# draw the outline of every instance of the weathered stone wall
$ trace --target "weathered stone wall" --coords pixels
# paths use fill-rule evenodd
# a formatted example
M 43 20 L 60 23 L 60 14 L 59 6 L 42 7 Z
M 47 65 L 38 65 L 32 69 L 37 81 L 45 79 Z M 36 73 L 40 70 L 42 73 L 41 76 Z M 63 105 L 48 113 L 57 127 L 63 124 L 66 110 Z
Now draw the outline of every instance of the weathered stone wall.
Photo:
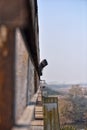
M 21 34 L 19 30 L 17 28 L 16 35 L 16 49 L 15 56 L 16 54 L 15 61 L 15 120 L 18 120 L 21 116 L 23 112 L 26 107 L 30 102 L 30 101 L 33 96 L 39 85 L 39 78 L 34 66 L 33 63 L 31 56 L 27 50 L 26 46 L 25 45 L 24 41 Z M 36 72 L 36 76 L 35 78 L 35 74 Z
M 7 29 L 8 27 L 7 35 L 6 39 L 1 38 L 2 35 L 3 38 L 6 33 L 3 33 L 1 28 L 0 30 L 0 34 L 2 32 L 0 39 L 0 54 L 1 52 L 0 59 L 0 130 L 10 130 L 10 129 L 19 118 L 20 118 L 26 107 L 29 103 L 34 93 L 37 89 L 35 87 L 39 86 L 35 84 L 39 83 L 39 78 L 36 78 L 35 77 L 35 72 L 37 72 L 37 76 L 36 77 L 38 77 L 39 72 L 38 68 L 39 64 L 39 45 L 37 31 L 36 16 L 37 18 L 36 12 L 37 0 L 33 1 L 31 0 L 27 1 L 23 0 L 13 1 L 9 0 L 5 1 L 6 0 L 1 0 L 0 3 L 0 14 L 1 18 L 0 20 L 0 24 L 5 25 Z M 5 6 L 6 4 L 6 6 L 5 10 L 2 10 Z M 16 31 L 16 38 L 15 35 L 15 29 Z M 27 45 L 27 49 L 26 47 L 25 45 Z M 18 27 L 19 29 L 16 28 Z
M 29 104 L 31 99 L 34 94 L 34 86 L 35 88 L 34 81 L 34 67 L 32 62 L 30 58 L 29 61 L 27 62 L 29 62 L 28 75 L 28 80 L 27 84 L 28 86 L 27 91 L 28 89 L 27 94 L 27 104 Z
M 26 106 L 26 101 L 27 85 L 27 75 L 28 71 L 27 73 L 28 67 L 28 56 L 29 58 L 28 52 L 25 45 L 24 41 L 19 30 L 17 30 L 16 33 L 16 51 L 15 66 L 15 75 L 16 73 L 15 77 L 16 75 L 15 81 L 16 79 L 15 86 L 15 116 L 17 120 L 19 117 L 20 117 L 23 112 L 23 111 Z

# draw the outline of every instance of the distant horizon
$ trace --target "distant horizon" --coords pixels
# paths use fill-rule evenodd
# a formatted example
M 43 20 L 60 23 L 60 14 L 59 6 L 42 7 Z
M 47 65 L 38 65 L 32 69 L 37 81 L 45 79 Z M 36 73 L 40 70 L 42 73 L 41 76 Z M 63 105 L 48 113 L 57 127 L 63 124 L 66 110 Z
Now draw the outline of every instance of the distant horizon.
M 79 85 L 83 84 L 81 85 L 87 84 L 87 82 L 81 83 L 83 82 L 75 83 L 67 83 L 61 82 L 61 83 L 56 81 L 53 81 L 49 82 L 45 82 L 48 84 L 61 85 L 67 85 L 72 84 Z

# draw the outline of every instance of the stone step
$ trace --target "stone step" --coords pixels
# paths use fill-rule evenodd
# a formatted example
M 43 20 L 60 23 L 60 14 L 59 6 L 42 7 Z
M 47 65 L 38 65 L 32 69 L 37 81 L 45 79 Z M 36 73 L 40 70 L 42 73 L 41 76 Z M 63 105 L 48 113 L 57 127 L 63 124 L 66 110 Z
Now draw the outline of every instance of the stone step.
M 43 120 L 33 120 L 31 123 L 32 126 L 44 126 L 44 124 Z
M 42 120 L 43 120 L 43 107 L 41 106 L 35 106 L 35 119 Z

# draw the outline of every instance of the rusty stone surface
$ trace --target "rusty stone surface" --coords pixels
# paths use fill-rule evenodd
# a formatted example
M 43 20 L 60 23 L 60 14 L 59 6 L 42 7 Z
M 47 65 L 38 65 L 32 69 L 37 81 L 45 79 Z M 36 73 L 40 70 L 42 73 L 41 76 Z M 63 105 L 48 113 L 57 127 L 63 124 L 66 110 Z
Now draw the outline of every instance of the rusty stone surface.
M 0 24 L 6 24 L 14 26 L 15 25 L 16 26 L 20 26 L 21 24 L 21 26 L 25 25 L 28 21 L 28 15 L 27 4 L 27 0 L 0 0 Z
M 15 31 L 11 29 L 11 30 L 4 26 L 0 26 L 0 130 L 9 130 L 12 126 L 14 122 L 14 114 L 13 116 L 14 110 L 14 106 L 13 102 L 14 98 L 14 49 L 15 51 L 14 37 Z
M 34 94 L 36 85 L 34 80 L 38 80 L 36 81 L 37 85 L 39 83 L 39 79 L 38 74 L 36 74 L 36 78 L 34 77 L 35 67 L 31 59 L 32 59 L 28 52 L 26 48 L 25 43 L 21 35 L 20 31 L 16 31 L 16 43 L 14 43 L 15 41 L 15 31 L 6 28 L 5 29 L 3 25 L 0 29 L 0 130 L 10 130 L 14 123 L 16 123 L 16 119 L 17 121 L 22 115 L 26 106 L 30 101 Z M 27 77 L 29 74 L 29 78 Z M 28 101 L 27 99 L 28 97 Z M 14 106 L 15 104 L 15 108 Z
M 35 39 L 34 40 L 35 30 L 37 34 L 37 32 L 36 26 L 34 29 L 34 25 L 32 28 L 32 23 L 35 24 L 35 7 L 33 2 L 33 5 L 31 0 L 32 7 L 30 4 L 32 12 L 31 10 L 30 12 L 30 8 L 28 8 L 28 3 L 27 5 L 28 0 L 0 0 L 0 25 L 3 24 L 0 28 L 0 130 L 10 130 L 13 125 L 16 121 L 16 120 L 20 118 L 26 107 L 26 106 L 30 101 L 34 93 L 37 89 L 36 87 L 39 85 L 38 66 L 39 60 L 39 46 L 38 35 L 36 35 Z M 29 26 L 28 34 L 27 37 L 25 31 L 25 36 L 21 36 L 20 33 L 16 36 L 17 40 L 15 44 L 15 30 L 11 28 L 20 27 L 21 27 L 25 28 L 26 24 L 28 29 Z M 26 40 L 29 48 L 29 49 L 24 45 Z M 38 71 L 35 77 L 34 76 L 34 71 Z M 10 28 L 5 27 L 4 24 L 9 27 Z M 30 50 L 30 44 L 31 46 L 31 53 Z M 23 37 L 25 37 L 25 41 L 24 40 Z M 31 19 L 32 16 L 32 21 Z M 30 17 L 30 22 L 29 20 Z

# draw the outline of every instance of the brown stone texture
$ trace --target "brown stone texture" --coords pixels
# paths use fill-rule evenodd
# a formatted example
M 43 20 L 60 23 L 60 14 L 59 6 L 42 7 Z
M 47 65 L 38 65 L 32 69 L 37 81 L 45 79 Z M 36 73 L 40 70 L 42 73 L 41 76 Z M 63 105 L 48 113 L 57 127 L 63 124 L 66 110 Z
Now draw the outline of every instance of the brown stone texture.
M 21 26 L 19 25 L 23 26 L 28 20 L 27 21 L 28 17 L 28 13 L 26 5 L 27 7 L 27 0 L 0 0 L 0 24 L 5 24 L 15 26 L 13 25 L 17 26 Z
M 14 30 L 10 29 L 12 30 L 5 28 L 7 27 L 1 26 L 0 27 L 0 130 L 9 130 L 13 124 L 14 120 L 14 114 L 13 116 L 14 110 L 14 101 L 13 103 L 14 97 L 14 50 L 15 46 L 14 41 L 14 35 L 15 37 L 14 32 L 15 34 Z

